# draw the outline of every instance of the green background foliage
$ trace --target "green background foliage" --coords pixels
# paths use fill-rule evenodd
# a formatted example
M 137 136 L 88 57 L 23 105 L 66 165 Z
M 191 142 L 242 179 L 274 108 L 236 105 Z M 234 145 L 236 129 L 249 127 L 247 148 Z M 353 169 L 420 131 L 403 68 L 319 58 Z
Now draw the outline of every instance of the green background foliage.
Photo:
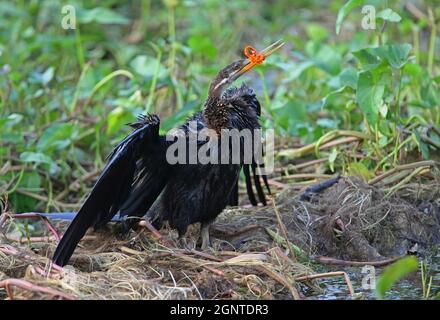
M 288 42 L 282 50 L 242 79 L 254 87 L 263 107 L 262 123 L 266 128 L 274 128 L 279 136 L 293 137 L 303 143 L 310 143 L 335 130 L 353 130 L 368 135 L 361 148 L 365 158 L 348 158 L 334 149 L 327 152 L 329 171 L 354 168 L 364 176 L 371 176 L 398 163 L 399 151 L 415 152 L 414 158 L 433 158 L 435 143 L 440 144 L 440 135 L 426 132 L 426 128 L 440 125 L 439 66 L 439 47 L 438 30 L 440 10 L 432 1 L 413 2 L 426 14 L 421 19 L 415 18 L 405 7 L 405 1 L 295 1 L 143 0 L 121 2 L 113 0 L 93 1 L 57 1 L 0 1 L 0 192 L 8 197 L 16 211 L 61 210 L 70 209 L 69 202 L 78 203 L 87 190 L 81 179 L 91 172 L 101 168 L 109 151 L 130 130 L 125 125 L 141 113 L 152 112 L 160 114 L 163 132 L 178 125 L 189 115 L 202 107 L 210 80 L 221 67 L 242 56 L 242 48 L 249 43 L 260 49 L 279 39 Z M 363 30 L 361 6 L 371 4 L 377 9 L 376 30 Z M 64 5 L 75 6 L 77 28 L 73 30 L 61 28 Z M 57 194 L 68 188 L 70 198 L 57 198 Z M 434 144 L 426 143 L 427 136 Z

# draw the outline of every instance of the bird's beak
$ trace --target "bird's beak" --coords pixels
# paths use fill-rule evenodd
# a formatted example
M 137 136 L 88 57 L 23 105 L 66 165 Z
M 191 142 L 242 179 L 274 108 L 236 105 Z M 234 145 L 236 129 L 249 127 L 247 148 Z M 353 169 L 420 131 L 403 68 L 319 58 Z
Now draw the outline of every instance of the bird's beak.
M 279 40 L 264 49 L 259 53 L 256 53 L 262 56 L 260 58 L 260 62 L 255 62 L 252 58 L 248 58 L 244 60 L 243 59 L 243 64 L 242 68 L 237 71 L 234 75 L 235 80 L 236 79 L 253 68 L 254 66 L 262 63 L 265 59 L 271 55 L 285 44 L 285 42 L 281 40 Z

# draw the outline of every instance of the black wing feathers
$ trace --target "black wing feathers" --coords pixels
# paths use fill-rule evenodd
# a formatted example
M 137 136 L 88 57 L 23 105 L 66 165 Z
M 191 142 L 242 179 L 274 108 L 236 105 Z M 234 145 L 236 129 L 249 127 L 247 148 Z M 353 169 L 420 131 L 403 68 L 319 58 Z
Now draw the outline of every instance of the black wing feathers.
M 138 169 L 138 161 L 143 155 L 146 149 L 157 143 L 158 139 L 159 127 L 160 122 L 158 116 L 146 116 L 134 125 L 135 130 L 122 141 L 118 144 L 109 157 L 109 160 L 88 197 L 83 205 L 68 228 L 55 251 L 53 259 L 55 263 L 61 266 L 65 265 L 68 261 L 79 241 L 90 227 L 98 227 L 103 225 L 110 221 L 126 200 L 132 189 L 132 185 L 135 174 Z
M 257 174 L 257 167 L 264 169 L 264 163 L 258 163 L 254 160 L 252 164 L 244 164 L 243 169 L 245 177 L 247 193 L 250 201 L 252 205 L 256 206 L 258 204 L 253 190 L 252 181 L 255 186 L 257 193 L 259 201 L 264 205 L 266 205 L 266 198 L 263 190 L 261 184 L 260 175 L 270 195 L 270 190 L 267 178 L 267 175 L 261 175 Z M 250 88 L 246 87 L 243 91 L 245 92 L 242 97 L 245 102 L 252 108 L 253 108 L 259 117 L 261 114 L 261 106 L 258 100 L 253 92 Z M 252 169 L 253 179 L 251 179 L 250 169 Z

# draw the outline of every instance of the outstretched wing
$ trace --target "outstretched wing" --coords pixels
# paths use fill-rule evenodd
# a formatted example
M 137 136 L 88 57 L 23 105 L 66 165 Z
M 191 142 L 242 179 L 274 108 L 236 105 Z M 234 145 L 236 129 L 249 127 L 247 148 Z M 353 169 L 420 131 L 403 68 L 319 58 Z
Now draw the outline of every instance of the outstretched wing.
M 110 155 L 107 163 L 90 194 L 72 222 L 55 250 L 53 261 L 61 267 L 67 263 L 78 243 L 90 227 L 99 227 L 107 223 L 120 211 L 121 216 L 128 215 L 141 215 L 145 213 L 157 197 L 167 181 L 166 166 L 164 147 L 165 142 L 159 135 L 160 119 L 154 115 L 139 117 L 139 121 L 131 125 L 135 130 L 118 144 Z

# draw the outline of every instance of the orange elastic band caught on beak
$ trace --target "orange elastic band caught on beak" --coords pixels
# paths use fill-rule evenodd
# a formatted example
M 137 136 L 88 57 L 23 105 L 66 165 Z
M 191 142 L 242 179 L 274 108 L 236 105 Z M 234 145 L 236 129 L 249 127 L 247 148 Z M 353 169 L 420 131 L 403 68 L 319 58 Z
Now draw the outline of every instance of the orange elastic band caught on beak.
M 246 46 L 244 50 L 244 55 L 250 60 L 252 64 L 260 64 L 264 62 L 265 58 L 265 56 L 264 55 L 257 52 L 256 49 L 251 46 Z
M 268 56 L 269 56 L 284 45 L 285 44 L 283 41 L 279 40 L 274 43 L 263 50 L 259 53 L 255 48 L 249 45 L 244 48 L 244 54 L 249 61 L 250 61 L 249 64 L 244 67 L 242 71 L 243 73 L 248 71 L 254 67 L 256 65 L 262 64 Z

